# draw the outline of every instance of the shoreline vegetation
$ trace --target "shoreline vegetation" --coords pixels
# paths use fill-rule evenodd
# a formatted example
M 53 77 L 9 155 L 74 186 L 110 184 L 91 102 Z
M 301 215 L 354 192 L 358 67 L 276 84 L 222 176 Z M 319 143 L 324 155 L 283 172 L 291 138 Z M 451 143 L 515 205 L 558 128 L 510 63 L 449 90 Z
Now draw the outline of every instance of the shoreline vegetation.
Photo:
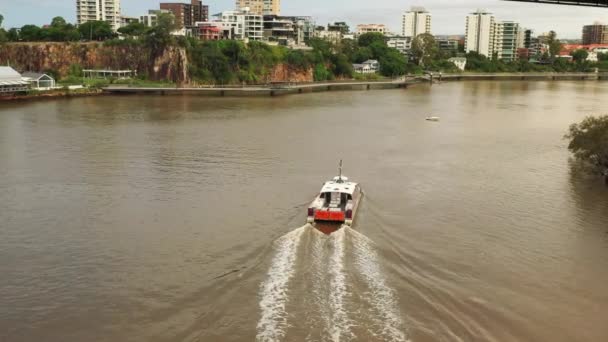
M 172 14 L 159 14 L 156 27 L 145 27 L 140 24 L 131 24 L 119 30 L 120 37 L 111 31 L 106 22 L 92 22 L 76 27 L 60 17 L 53 18 L 51 25 L 42 28 L 31 25 L 5 32 L 0 40 L 0 64 L 12 64 L 15 68 L 25 71 L 43 72 L 54 77 L 62 89 L 50 91 L 50 95 L 31 92 L 17 98 L 35 98 L 79 94 L 67 89 L 71 86 L 84 86 L 86 92 L 95 94 L 101 89 L 117 88 L 164 89 L 220 88 L 277 87 L 281 84 L 324 84 L 332 82 L 366 82 L 372 85 L 406 77 L 415 79 L 417 84 L 431 78 L 430 74 L 441 73 L 442 80 L 489 79 L 578 79 L 570 73 L 586 73 L 579 79 L 604 79 L 603 73 L 608 71 L 608 54 L 598 54 L 598 62 L 587 61 L 587 52 L 582 50 L 573 51 L 571 61 L 557 57 L 563 46 L 553 31 L 549 34 L 548 50 L 530 60 L 503 61 L 494 56 L 487 57 L 474 52 L 465 53 L 463 45 L 452 51 L 441 50 L 435 38 L 429 34 L 422 34 L 414 38 L 408 56 L 388 46 L 386 37 L 379 33 L 365 33 L 354 39 L 343 39 L 335 43 L 318 38 L 311 38 L 306 41 L 307 49 L 292 49 L 257 41 L 246 42 L 233 40 L 202 41 L 192 37 L 177 37 L 170 34 L 176 29 Z M 132 79 L 84 79 L 83 69 L 133 70 L 137 76 Z M 352 65 L 374 59 L 380 64 L 376 74 L 357 74 Z M 453 57 L 466 57 L 466 66 L 464 72 L 448 60 Z
M 366 80 L 349 80 L 314 82 L 290 82 L 267 84 L 231 85 L 180 85 L 176 83 L 162 81 L 136 80 L 85 80 L 83 88 L 71 89 L 66 86 L 48 91 L 39 91 L 33 90 L 23 94 L 0 96 L 0 101 L 16 101 L 93 96 L 116 94 L 137 94 L 166 95 L 179 94 L 227 96 L 235 97 L 246 96 L 274 96 L 329 91 L 362 90 L 373 90 L 403 88 L 415 85 L 431 83 L 430 76 L 405 75 L 399 79 L 381 78 Z M 608 72 L 602 73 L 591 72 L 575 73 L 535 72 L 513 73 L 472 73 L 464 72 L 438 75 L 434 74 L 432 84 L 459 81 L 522 81 L 526 82 L 541 81 L 608 81 Z

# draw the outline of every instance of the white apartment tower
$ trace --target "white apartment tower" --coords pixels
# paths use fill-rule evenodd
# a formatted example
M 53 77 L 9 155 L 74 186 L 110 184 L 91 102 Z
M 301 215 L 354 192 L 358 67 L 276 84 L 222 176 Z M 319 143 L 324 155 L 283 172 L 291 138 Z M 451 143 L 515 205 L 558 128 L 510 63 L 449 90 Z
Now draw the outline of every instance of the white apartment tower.
M 495 18 L 491 13 L 483 10 L 477 10 L 476 12 L 467 16 L 466 21 L 465 46 L 465 51 L 468 52 L 474 51 L 491 58 L 494 51 L 494 40 Z
M 499 59 L 507 61 L 513 61 L 518 58 L 517 51 L 518 48 L 523 47 L 523 41 L 520 33 L 522 30 L 517 22 L 507 21 L 495 23 L 494 34 L 494 45 L 493 52 L 496 56 Z
M 410 11 L 403 14 L 402 19 L 402 36 L 410 37 L 414 38 L 420 34 L 425 33 L 431 33 L 431 14 L 422 7 L 411 7 Z
M 79 25 L 90 21 L 107 21 L 115 32 L 120 27 L 121 21 L 121 17 L 120 0 L 76 0 L 77 16 L 77 22 Z

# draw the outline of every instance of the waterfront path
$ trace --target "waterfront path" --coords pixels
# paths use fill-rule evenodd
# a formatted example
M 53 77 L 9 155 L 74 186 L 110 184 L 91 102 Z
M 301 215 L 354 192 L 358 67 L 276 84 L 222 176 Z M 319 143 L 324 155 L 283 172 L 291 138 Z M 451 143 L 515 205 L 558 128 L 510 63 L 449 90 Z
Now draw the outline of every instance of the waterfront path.
M 513 80 L 524 81 L 592 80 L 608 80 L 608 73 L 470 73 L 448 74 L 431 73 L 421 76 L 409 76 L 386 80 L 376 81 L 340 81 L 313 83 L 276 83 L 265 85 L 243 86 L 217 86 L 195 87 L 137 87 L 125 85 L 114 85 L 104 88 L 104 92 L 114 94 L 156 94 L 161 95 L 184 94 L 191 94 L 215 96 L 274 96 L 303 93 L 340 90 L 364 90 L 385 89 L 406 88 L 410 85 L 430 82 L 455 81 L 500 80 L 509 81 Z

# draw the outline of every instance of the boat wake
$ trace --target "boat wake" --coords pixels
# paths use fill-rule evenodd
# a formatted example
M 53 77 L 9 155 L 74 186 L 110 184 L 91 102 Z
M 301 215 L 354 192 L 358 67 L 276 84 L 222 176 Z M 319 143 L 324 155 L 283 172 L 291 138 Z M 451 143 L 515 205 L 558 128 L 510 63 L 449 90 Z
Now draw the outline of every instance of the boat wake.
M 342 341 L 361 340 L 406 342 L 407 337 L 394 291 L 389 287 L 379 262 L 379 257 L 373 242 L 365 236 L 345 226 L 329 236 L 318 231 L 309 224 L 283 236 L 274 242 L 274 253 L 267 275 L 260 288 L 260 304 L 261 316 L 257 326 L 257 341 L 263 342 L 287 340 Z
M 288 284 L 295 271 L 295 264 L 298 246 L 308 225 L 297 229 L 283 236 L 275 241 L 276 254 L 273 259 L 268 274 L 266 281 L 262 284 L 261 293 L 262 298 L 260 302 L 261 316 L 257 328 L 258 332 L 257 341 L 276 341 L 284 337 L 287 324 L 287 319 L 285 309 L 287 298 Z
M 377 253 L 373 247 L 373 243 L 370 239 L 356 231 L 351 230 L 351 234 L 355 237 L 353 241 L 355 249 L 355 262 L 360 275 L 364 276 L 364 280 L 368 287 L 368 291 L 364 295 L 364 300 L 370 304 L 374 311 L 373 319 L 375 322 L 374 326 L 379 328 L 379 335 L 383 341 L 408 341 L 402 328 L 403 324 L 401 317 L 398 310 L 397 303 L 394 292 L 387 284 L 378 262 L 378 257 Z

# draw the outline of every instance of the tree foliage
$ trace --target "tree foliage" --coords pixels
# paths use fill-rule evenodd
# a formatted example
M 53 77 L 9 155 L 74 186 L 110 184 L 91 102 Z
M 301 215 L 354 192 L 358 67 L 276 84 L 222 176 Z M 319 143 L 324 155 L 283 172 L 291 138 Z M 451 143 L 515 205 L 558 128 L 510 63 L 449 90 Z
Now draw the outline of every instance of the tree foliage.
M 558 56 L 562 49 L 563 45 L 557 37 L 557 35 L 555 31 L 550 31 L 548 36 L 549 54 L 549 60 L 553 60 Z
M 578 49 L 574 51 L 572 51 L 571 56 L 572 56 L 574 61 L 578 63 L 582 63 L 582 62 L 586 61 L 587 58 L 589 54 L 587 50 L 583 49 Z
M 431 64 L 434 60 L 436 60 L 439 54 L 439 48 L 434 36 L 428 33 L 424 33 L 415 37 L 412 42 L 412 46 L 411 51 L 412 55 L 418 63 L 418 64 L 423 66 Z
M 3 43 L 9 40 L 7 32 L 2 28 L 2 25 L 4 18 L 1 13 L 0 16 L 0 43 Z
M 157 25 L 148 30 L 145 39 L 146 45 L 152 50 L 153 54 L 157 54 L 164 50 L 168 46 L 175 44 L 176 39 L 170 34 L 177 29 L 174 15 L 171 13 L 159 13 L 157 16 Z
M 104 21 L 90 21 L 80 25 L 78 29 L 80 33 L 81 37 L 87 40 L 96 41 L 102 41 L 113 38 L 115 35 L 112 30 L 110 24 Z
M 608 176 L 608 116 L 595 117 L 591 116 L 584 119 L 582 122 L 571 125 L 568 134 L 564 137 L 570 140 L 568 148 L 574 155 L 576 160 L 592 166 L 592 170 L 596 172 L 601 173 Z
M 358 41 L 358 45 L 361 47 L 369 47 L 373 45 L 374 44 L 386 45 L 386 38 L 382 33 L 372 32 L 370 33 L 366 33 L 359 36 Z
M 140 37 L 144 35 L 146 31 L 146 28 L 144 24 L 137 22 L 132 22 L 125 26 L 118 29 L 118 32 L 123 35 L 130 37 Z

